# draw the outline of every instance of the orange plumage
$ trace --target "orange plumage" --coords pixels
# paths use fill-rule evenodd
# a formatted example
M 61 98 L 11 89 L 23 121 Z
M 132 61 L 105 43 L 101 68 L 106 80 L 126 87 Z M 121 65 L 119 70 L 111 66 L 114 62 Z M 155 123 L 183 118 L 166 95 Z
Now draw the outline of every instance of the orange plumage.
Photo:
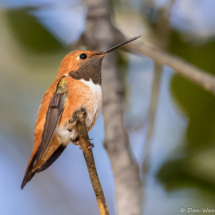
M 69 76 L 69 72 L 79 70 L 80 64 L 84 64 L 86 60 L 78 59 L 80 54 L 84 52 L 89 59 L 96 55 L 96 52 L 82 51 L 75 51 L 68 54 L 63 60 L 59 69 L 56 79 L 47 91 L 44 96 L 41 102 L 39 109 L 34 132 L 34 145 L 32 153 L 26 171 L 22 187 L 30 180 L 25 180 L 25 178 L 31 178 L 31 175 L 35 173 L 53 154 L 57 150 L 61 144 L 66 147 L 70 141 L 76 144 L 77 134 L 77 130 L 75 125 L 72 132 L 67 131 L 68 120 L 72 118 L 73 113 L 81 108 L 86 108 L 88 116 L 91 116 L 86 119 L 86 123 L 88 131 L 92 128 L 98 116 L 101 104 L 101 86 L 99 85 L 97 86 L 98 90 L 100 87 L 100 92 L 95 92 L 97 91 L 92 89 L 82 80 L 77 80 Z M 66 101 L 64 105 L 64 109 L 54 133 L 52 139 L 48 145 L 47 149 L 43 153 L 42 157 L 34 164 L 32 164 L 32 161 L 41 144 L 45 126 L 47 114 L 49 108 L 50 102 L 54 95 L 57 86 L 62 77 L 64 77 L 66 84 L 66 91 L 67 97 Z M 98 57 L 102 60 L 103 56 Z M 95 110 L 95 103 L 97 107 Z
M 23 189 L 26 184 L 30 181 L 35 174 L 44 170 L 50 166 L 61 154 L 69 143 L 72 142 L 77 145 L 78 143 L 78 134 L 75 120 L 74 119 L 74 113 L 79 110 L 84 108 L 87 114 L 85 121 L 88 131 L 93 127 L 98 117 L 102 101 L 101 78 L 101 64 L 104 56 L 111 51 L 122 45 L 132 41 L 140 37 L 137 37 L 116 46 L 104 52 L 78 51 L 74 51 L 68 54 L 63 60 L 60 66 L 56 79 L 45 94 L 41 102 L 39 109 L 34 132 L 34 147 L 25 174 L 21 187 Z

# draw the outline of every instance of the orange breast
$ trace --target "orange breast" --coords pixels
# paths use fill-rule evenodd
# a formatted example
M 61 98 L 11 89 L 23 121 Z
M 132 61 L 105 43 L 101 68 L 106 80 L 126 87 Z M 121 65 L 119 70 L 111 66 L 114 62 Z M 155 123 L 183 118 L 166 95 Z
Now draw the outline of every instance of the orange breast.
M 99 103 L 99 109 L 101 105 L 101 101 L 97 101 L 97 97 L 96 99 L 94 93 L 89 86 L 79 80 L 76 80 L 68 76 L 67 79 L 67 90 L 68 88 L 67 100 L 63 114 L 60 122 L 60 126 L 62 126 L 67 120 L 71 118 L 73 113 L 77 110 L 81 108 L 85 108 L 87 110 L 87 114 L 90 116 L 94 116 L 95 114 L 95 103 Z
M 99 85 L 94 85 L 91 81 L 87 82 L 83 80 L 76 80 L 72 78 L 69 76 L 66 77 L 67 83 L 67 99 L 63 113 L 58 127 L 56 131 L 59 137 L 62 144 L 67 145 L 70 141 L 74 141 L 78 136 L 77 127 L 75 126 L 73 127 L 71 132 L 68 132 L 67 128 L 68 124 L 68 120 L 72 118 L 73 114 L 75 111 L 80 109 L 81 108 L 85 108 L 87 112 L 86 123 L 86 124 L 88 131 L 92 128 L 94 124 L 98 117 L 101 105 L 101 86 Z

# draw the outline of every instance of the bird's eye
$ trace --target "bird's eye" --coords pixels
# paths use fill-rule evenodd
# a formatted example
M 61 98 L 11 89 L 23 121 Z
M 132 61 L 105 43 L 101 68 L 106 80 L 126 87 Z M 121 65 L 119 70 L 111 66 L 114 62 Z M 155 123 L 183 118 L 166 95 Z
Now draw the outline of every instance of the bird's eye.
M 83 54 L 80 54 L 80 59 L 84 60 L 85 58 L 86 60 L 87 56 L 85 53 L 81 53 Z

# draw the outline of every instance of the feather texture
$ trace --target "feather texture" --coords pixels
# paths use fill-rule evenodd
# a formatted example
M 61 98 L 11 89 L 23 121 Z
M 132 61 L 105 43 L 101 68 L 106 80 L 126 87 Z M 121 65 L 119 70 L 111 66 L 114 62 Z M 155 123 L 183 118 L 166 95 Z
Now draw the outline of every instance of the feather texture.
M 21 188 L 23 189 L 27 182 L 30 181 L 36 172 L 37 167 L 38 168 L 38 164 L 40 164 L 39 167 L 40 166 L 52 156 L 52 152 L 51 155 L 50 153 L 48 158 L 40 160 L 44 155 L 51 142 L 55 132 L 57 126 L 59 122 L 63 112 L 67 96 L 66 85 L 65 77 L 62 77 L 55 87 L 55 89 L 52 97 L 51 97 L 46 115 L 43 132 L 42 133 L 41 143 L 35 145 L 37 148 L 35 152 L 35 147 L 34 147 L 32 155 L 33 155 L 30 160 L 22 183 Z M 35 142 L 37 135 L 38 129 L 37 125 L 40 124 L 43 119 L 42 119 L 38 121 L 37 122 L 35 128 Z M 43 109 L 43 100 L 42 100 L 38 115 L 40 115 L 41 111 L 45 108 L 45 105 Z M 57 145 L 57 149 L 59 145 L 60 144 L 55 144 L 55 149 Z M 56 135 L 55 137 L 55 141 L 58 141 Z M 53 86 L 50 87 L 53 88 Z

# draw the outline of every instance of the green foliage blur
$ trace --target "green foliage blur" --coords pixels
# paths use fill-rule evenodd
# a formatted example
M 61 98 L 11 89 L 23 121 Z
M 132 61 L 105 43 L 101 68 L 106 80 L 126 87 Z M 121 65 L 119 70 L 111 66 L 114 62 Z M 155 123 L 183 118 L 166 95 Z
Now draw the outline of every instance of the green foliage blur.
M 215 168 L 214 164 L 215 150 L 215 97 L 211 93 L 207 92 L 202 88 L 184 78 L 179 75 L 174 75 L 171 81 L 170 86 L 172 97 L 180 110 L 184 114 L 188 117 L 188 124 L 185 138 L 183 139 L 181 143 L 183 154 L 182 158 L 171 160 L 165 163 L 158 174 L 158 178 L 163 182 L 168 190 L 178 189 L 184 187 L 194 187 L 204 191 L 210 191 L 215 192 L 214 174 Z M 178 32 L 171 30 L 168 48 L 169 52 L 214 75 L 215 75 L 214 52 L 215 54 L 215 42 L 213 38 L 205 42 L 193 42 L 192 37 L 188 42 L 186 36 Z
M 35 17 L 30 14 L 30 12 L 35 10 L 30 10 L 30 8 L 25 8 L 23 9 L 19 9 L 7 10 L 6 13 L 6 17 L 11 31 L 18 42 L 27 50 L 34 53 L 40 54 L 57 52 L 63 49 L 63 47 L 58 40 L 41 25 Z
M 203 88 L 180 76 L 181 75 L 174 74 L 171 79 L 169 88 L 171 93 L 172 103 L 175 109 L 181 117 L 187 120 L 187 126 L 185 134 L 178 142 L 178 146 L 171 154 L 162 165 L 157 173 L 157 178 L 168 192 L 191 190 L 198 193 L 194 198 L 198 196 L 198 198 L 213 202 L 214 201 L 215 187 L 215 98 L 212 93 L 206 92 Z M 154 4 L 154 1 L 146 0 L 143 4 L 142 10 L 143 19 L 147 19 L 149 25 L 152 32 L 157 36 L 168 35 L 168 40 L 166 44 L 165 50 L 170 53 L 178 57 L 211 74 L 215 75 L 215 65 L 214 61 L 215 51 L 215 37 L 200 38 L 200 36 L 180 30 L 176 30 L 168 25 L 168 29 L 161 25 L 161 35 L 157 35 L 162 14 L 165 8 L 157 9 Z M 166 15 L 164 14 L 163 18 L 166 22 Z M 168 2 L 180 2 L 178 1 L 165 1 Z M 162 48 L 162 39 L 160 42 Z

